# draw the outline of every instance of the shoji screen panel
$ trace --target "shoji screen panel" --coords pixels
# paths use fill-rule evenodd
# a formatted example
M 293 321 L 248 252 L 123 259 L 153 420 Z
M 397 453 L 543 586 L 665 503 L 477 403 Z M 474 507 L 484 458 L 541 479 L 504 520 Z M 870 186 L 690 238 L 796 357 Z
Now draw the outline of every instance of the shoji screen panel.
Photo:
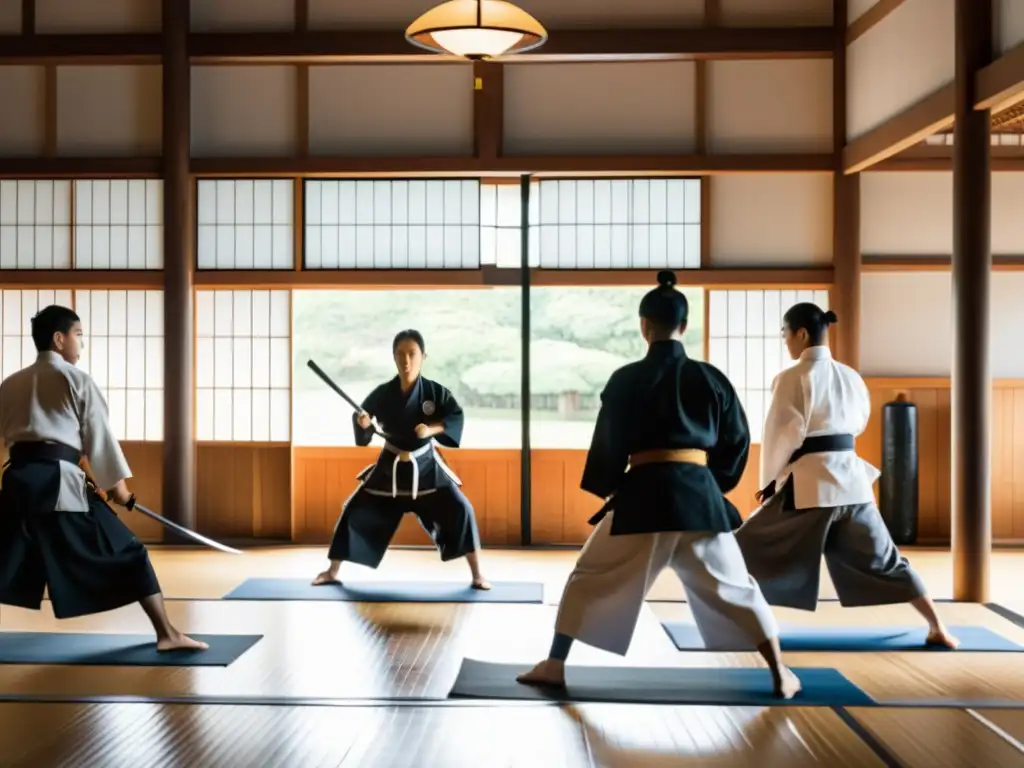
M 164 265 L 163 252 L 163 189 L 161 180 L 79 180 L 74 182 L 75 238 L 74 265 L 76 269 L 91 270 L 162 269 Z
M 163 293 L 159 291 L 131 290 L 76 290 L 74 297 L 76 311 L 82 320 L 85 344 L 79 366 L 89 372 L 103 393 L 109 409 L 111 425 L 118 439 L 134 441 L 163 441 L 164 371 Z
M 305 190 L 305 268 L 310 269 L 475 269 L 481 265 L 480 200 L 479 180 L 357 180 L 306 181 Z
M 264 442 L 288 442 L 291 435 L 291 338 L 291 297 L 289 291 L 243 290 L 205 291 L 197 292 L 197 439 L 207 441 Z
M 772 381 L 779 372 L 793 364 L 785 348 L 781 331 L 783 313 L 798 302 L 813 302 L 824 309 L 828 309 L 828 290 L 710 290 L 708 314 L 709 361 L 727 375 L 741 397 L 749 422 L 752 440 L 760 443 L 765 415 L 770 402 Z
M 644 179 L 568 180 L 541 180 L 531 188 L 530 221 L 531 253 L 537 253 L 539 267 L 559 269 L 699 269 L 701 260 L 701 206 L 700 183 L 698 179 Z
M 4 378 L 29 365 L 37 358 L 37 353 L 31 335 L 31 318 L 40 310 L 50 305 L 55 304 L 71 307 L 73 303 L 72 292 L 68 290 L 24 290 L 9 289 L 0 291 L 0 377 Z
M 250 269 L 293 269 L 294 183 L 290 178 L 269 180 L 199 180 L 198 185 L 198 234 L 197 253 L 199 269 L 239 270 Z
M 71 182 L 58 180 L 0 180 L 0 269 L 69 269 L 71 265 L 71 190 Z

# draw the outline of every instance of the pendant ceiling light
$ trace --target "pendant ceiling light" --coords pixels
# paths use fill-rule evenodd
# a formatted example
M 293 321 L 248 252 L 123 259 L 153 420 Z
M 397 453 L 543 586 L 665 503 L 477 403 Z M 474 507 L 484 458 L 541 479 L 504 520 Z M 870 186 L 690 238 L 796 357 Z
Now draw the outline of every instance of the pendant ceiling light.
M 408 27 L 405 38 L 413 44 L 436 53 L 447 53 L 469 59 L 483 59 L 530 50 L 542 45 L 547 39 L 547 33 L 543 26 L 529 14 L 506 0 L 450 0 L 425 12 Z

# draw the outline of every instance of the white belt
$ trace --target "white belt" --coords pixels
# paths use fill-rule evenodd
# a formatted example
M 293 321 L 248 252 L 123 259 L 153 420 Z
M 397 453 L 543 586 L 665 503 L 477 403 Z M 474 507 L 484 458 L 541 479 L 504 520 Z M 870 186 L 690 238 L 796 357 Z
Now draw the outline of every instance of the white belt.
M 397 480 L 398 466 L 400 462 L 410 462 L 412 466 L 412 476 L 411 497 L 414 501 L 417 497 L 419 481 L 419 471 L 417 458 L 433 450 L 433 441 L 414 451 L 404 451 L 385 441 L 384 449 L 395 454 L 392 469 L 392 497 L 396 499 L 398 495 Z

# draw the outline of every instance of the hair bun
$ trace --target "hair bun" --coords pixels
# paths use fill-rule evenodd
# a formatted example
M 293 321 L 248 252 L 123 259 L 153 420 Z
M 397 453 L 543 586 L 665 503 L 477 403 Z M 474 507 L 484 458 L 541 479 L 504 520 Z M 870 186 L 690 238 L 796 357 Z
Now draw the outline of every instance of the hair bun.
M 829 310 L 824 313 L 822 317 L 823 321 L 827 324 L 832 324 L 837 323 L 838 319 L 836 315 L 832 310 Z
M 670 270 L 663 270 L 658 272 L 657 277 L 657 281 L 660 287 L 667 288 L 673 288 L 677 283 L 677 278 L 675 273 Z

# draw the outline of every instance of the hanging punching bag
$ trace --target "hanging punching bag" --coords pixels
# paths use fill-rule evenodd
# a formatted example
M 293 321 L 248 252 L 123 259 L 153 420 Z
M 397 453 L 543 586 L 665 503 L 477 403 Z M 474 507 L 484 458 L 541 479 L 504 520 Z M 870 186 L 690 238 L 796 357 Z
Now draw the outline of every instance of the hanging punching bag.
M 915 405 L 907 400 L 905 395 L 901 393 L 894 402 L 888 402 L 883 408 L 882 464 L 879 485 L 879 510 L 896 544 L 901 545 L 913 544 L 916 540 L 918 525 L 918 473 L 917 410 Z

